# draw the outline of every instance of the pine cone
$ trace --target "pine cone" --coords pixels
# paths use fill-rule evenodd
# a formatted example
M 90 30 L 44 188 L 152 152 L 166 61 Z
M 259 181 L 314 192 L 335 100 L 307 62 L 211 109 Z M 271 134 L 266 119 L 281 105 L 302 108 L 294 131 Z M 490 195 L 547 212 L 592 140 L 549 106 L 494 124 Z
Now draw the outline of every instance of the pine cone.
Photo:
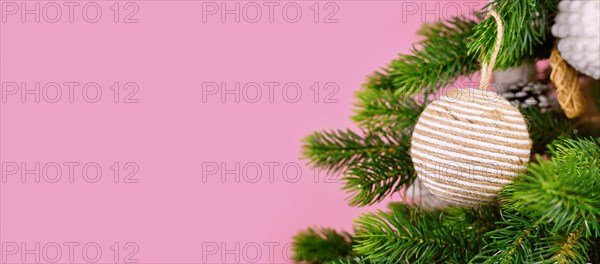
M 552 111 L 556 107 L 557 103 L 555 98 L 549 96 L 550 90 L 547 84 L 542 82 L 528 82 L 520 81 L 515 83 L 507 85 L 501 95 L 509 101 L 514 107 L 522 108 L 537 107 L 542 112 Z

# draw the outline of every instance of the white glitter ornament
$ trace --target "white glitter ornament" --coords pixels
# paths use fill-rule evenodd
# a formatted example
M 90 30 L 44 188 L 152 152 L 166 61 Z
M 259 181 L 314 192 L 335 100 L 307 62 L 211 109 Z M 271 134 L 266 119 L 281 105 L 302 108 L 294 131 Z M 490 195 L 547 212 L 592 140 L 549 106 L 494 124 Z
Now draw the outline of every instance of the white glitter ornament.
M 552 34 L 559 39 L 558 44 L 558 49 L 562 57 L 566 61 L 574 68 L 578 71 L 595 79 L 600 79 L 600 0 L 577 1 L 569 0 L 562 0 L 558 5 L 559 11 L 555 19 L 555 23 L 552 28 Z

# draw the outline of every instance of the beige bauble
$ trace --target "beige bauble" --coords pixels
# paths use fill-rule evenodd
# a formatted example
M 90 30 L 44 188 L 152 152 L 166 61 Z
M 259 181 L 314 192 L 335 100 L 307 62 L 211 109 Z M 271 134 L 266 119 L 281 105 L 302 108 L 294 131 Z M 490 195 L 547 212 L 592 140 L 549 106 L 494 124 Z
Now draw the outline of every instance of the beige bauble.
M 437 197 L 452 204 L 471 206 L 488 203 L 494 200 L 503 186 L 511 182 L 526 168 L 526 164 L 529 160 L 532 143 L 524 118 L 520 112 L 505 99 L 493 92 L 474 89 L 461 89 L 450 92 L 428 105 L 420 116 L 412 134 L 410 154 L 418 176 L 424 186 Z

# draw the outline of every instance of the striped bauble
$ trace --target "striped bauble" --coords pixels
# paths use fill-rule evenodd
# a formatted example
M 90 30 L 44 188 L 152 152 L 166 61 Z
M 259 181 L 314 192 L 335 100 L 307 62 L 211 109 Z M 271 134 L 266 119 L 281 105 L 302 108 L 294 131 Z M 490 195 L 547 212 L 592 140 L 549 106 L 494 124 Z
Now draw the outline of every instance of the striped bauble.
M 432 193 L 441 199 L 456 204 L 469 206 L 488 203 L 494 200 L 501 188 L 512 181 L 523 170 L 529 160 L 532 143 L 522 114 L 504 98 L 493 92 L 473 89 L 463 89 L 450 92 L 428 105 L 419 118 L 412 136 L 410 153 L 418 176 L 424 186 Z

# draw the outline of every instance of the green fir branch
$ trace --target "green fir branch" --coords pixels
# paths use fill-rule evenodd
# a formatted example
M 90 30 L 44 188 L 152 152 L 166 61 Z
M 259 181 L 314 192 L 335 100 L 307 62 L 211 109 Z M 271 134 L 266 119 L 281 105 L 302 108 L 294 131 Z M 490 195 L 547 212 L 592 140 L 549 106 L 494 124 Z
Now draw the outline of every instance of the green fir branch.
M 525 215 L 522 215 L 515 212 L 505 211 L 501 211 L 502 219 L 496 223 L 500 228 L 489 232 L 485 235 L 490 238 L 492 242 L 487 244 L 478 255 L 473 258 L 469 263 L 492 263 L 497 264 L 528 263 L 541 258 L 542 252 L 535 250 L 537 242 L 545 233 L 543 229 L 543 220 L 535 221 Z
M 362 258 L 356 258 L 354 259 L 339 259 L 334 261 L 328 262 L 326 263 L 329 264 L 372 264 L 369 261 Z
M 338 172 L 351 165 L 386 155 L 405 152 L 407 139 L 380 132 L 376 133 L 368 133 L 365 135 L 360 135 L 350 130 L 328 130 L 330 131 L 317 132 L 310 135 L 304 139 L 303 154 L 303 158 L 309 160 L 310 163 L 316 166 L 327 170 L 331 172 Z
M 373 204 L 381 201 L 390 194 L 400 192 L 402 188 L 407 187 L 415 180 L 415 175 L 412 162 L 410 158 L 407 154 L 409 146 L 404 144 L 404 149 L 396 155 L 386 155 L 378 158 L 355 164 L 348 169 L 344 178 L 345 185 L 342 189 L 351 194 L 350 205 L 355 206 L 364 206 Z
M 563 264 L 578 263 L 583 264 L 587 262 L 588 258 L 588 250 L 591 245 L 591 240 L 583 236 L 583 230 L 577 230 L 564 235 L 555 235 L 539 242 L 543 245 L 546 244 L 547 248 L 541 249 L 551 253 L 550 255 L 544 257 L 546 263 L 554 263 Z
M 527 62 L 533 61 L 537 58 L 548 58 L 553 44 L 553 39 L 550 31 L 554 17 L 558 9 L 558 0 L 496 0 L 488 5 L 493 7 L 502 19 L 504 31 L 501 47 L 497 57 L 495 68 L 500 69 L 505 69 L 511 67 L 515 67 Z M 493 17 L 489 17 L 474 28 L 474 33 L 472 36 L 472 41 L 468 43 L 468 53 L 475 58 L 482 58 L 485 54 L 487 62 L 490 57 L 496 40 L 497 32 L 497 26 Z
M 586 139 L 580 138 L 578 139 L 564 139 L 555 141 L 552 145 L 549 146 L 553 158 L 562 162 L 563 163 L 569 163 L 573 158 L 578 167 L 583 169 L 595 166 L 600 170 L 600 138 L 590 138 Z M 581 172 L 586 170 L 577 170 Z
M 425 106 L 416 102 L 412 97 L 405 95 L 398 95 L 387 89 L 380 90 L 367 88 L 356 93 L 358 100 L 356 113 L 351 119 L 363 128 L 369 130 L 387 130 L 411 132 Z
M 497 228 L 496 221 L 501 218 L 500 211 L 497 204 L 492 204 L 488 205 L 484 205 L 475 207 L 449 207 L 445 209 L 445 216 L 446 224 L 449 225 L 458 227 L 463 226 L 467 229 L 472 229 L 477 231 L 476 236 L 469 238 L 475 241 L 481 240 L 481 248 L 484 241 L 480 239 L 483 238 L 482 234 L 486 233 L 486 232 Z
M 357 258 L 349 259 L 342 259 L 328 263 L 329 264 L 394 264 L 399 263 L 397 262 L 399 261 L 388 258 L 374 260 L 363 258 L 365 257 L 355 257 Z
M 303 158 L 308 160 L 312 164 L 316 166 L 332 172 L 337 172 L 341 171 L 353 163 L 362 161 L 369 158 L 379 156 L 390 148 L 390 143 L 380 137 L 374 136 L 362 136 L 350 130 L 328 130 L 330 131 L 315 132 L 304 139 L 303 152 Z
M 369 260 L 392 259 L 399 263 L 437 263 L 454 260 L 468 259 L 477 252 L 480 242 L 477 238 L 479 234 L 483 235 L 483 231 L 466 223 L 455 225 L 448 225 L 443 211 L 424 211 L 418 208 L 397 204 L 392 207 L 392 212 L 388 213 L 382 212 L 365 214 L 356 221 L 357 227 L 354 250 Z
M 527 173 L 523 175 L 516 181 L 508 185 L 502 190 L 500 197 L 506 207 L 528 214 L 532 217 L 541 219 L 552 223 L 552 232 L 564 231 L 571 232 L 583 229 L 586 237 L 600 235 L 600 140 L 564 139 L 553 143 L 550 148 L 553 154 L 552 160 L 541 160 L 537 163 L 532 163 L 528 166 Z
M 321 228 L 319 229 L 310 228 L 304 230 L 295 235 L 293 239 L 294 241 L 294 254 L 292 259 L 297 262 L 305 261 L 305 262 L 317 264 L 344 258 L 351 258 L 354 254 L 352 250 L 352 238 L 350 234 L 345 232 L 337 232 L 336 230 L 329 228 Z
M 584 237 L 580 229 L 570 233 L 558 232 L 556 233 L 550 230 L 550 225 L 542 219 L 533 219 L 528 216 L 519 213 L 504 211 L 502 220 L 497 223 L 501 228 L 492 231 L 485 235 L 493 242 L 487 244 L 480 253 L 468 263 L 510 264 L 527 263 L 586 263 L 588 256 L 588 252 L 591 246 L 590 239 Z
M 398 191 L 404 186 L 408 186 L 414 179 L 413 165 L 408 154 L 409 146 L 408 137 L 394 131 L 387 132 L 379 130 L 366 132 L 366 135 L 360 135 L 349 130 L 338 130 L 315 133 L 305 139 L 304 152 L 304 158 L 309 160 L 311 164 L 331 172 L 344 172 L 342 189 L 350 194 L 349 203 L 354 206 L 363 206 L 372 204 L 380 201 L 390 194 Z
M 481 253 L 473 259 L 470 263 L 523 263 L 528 262 L 551 263 L 585 263 L 592 244 L 590 239 L 600 237 L 600 139 L 562 139 L 553 142 L 549 147 L 552 158 L 547 161 L 538 156 L 538 162 L 529 164 L 527 171 L 512 183 L 504 187 L 500 194 L 503 216 L 502 220 L 496 223 L 502 227 L 486 234 L 493 242 L 486 245 Z
M 385 90 L 392 91 L 396 90 L 393 80 L 390 76 L 389 69 L 383 68 L 379 71 L 375 71 L 374 73 L 367 77 L 367 81 L 361 86 L 368 90 Z
M 411 55 L 405 55 L 401 54 L 399 58 L 391 62 L 388 69 L 379 74 L 379 78 L 386 76 L 393 80 L 393 85 L 396 94 L 414 94 L 426 90 L 431 93 L 452 82 L 462 75 L 473 73 L 479 68 L 477 57 L 469 55 L 466 44 L 468 39 L 473 33 L 476 21 L 462 17 L 457 17 L 447 21 L 430 24 L 424 24 L 418 34 L 425 39 L 413 46 Z M 384 87 L 389 87 L 389 82 L 383 81 Z

